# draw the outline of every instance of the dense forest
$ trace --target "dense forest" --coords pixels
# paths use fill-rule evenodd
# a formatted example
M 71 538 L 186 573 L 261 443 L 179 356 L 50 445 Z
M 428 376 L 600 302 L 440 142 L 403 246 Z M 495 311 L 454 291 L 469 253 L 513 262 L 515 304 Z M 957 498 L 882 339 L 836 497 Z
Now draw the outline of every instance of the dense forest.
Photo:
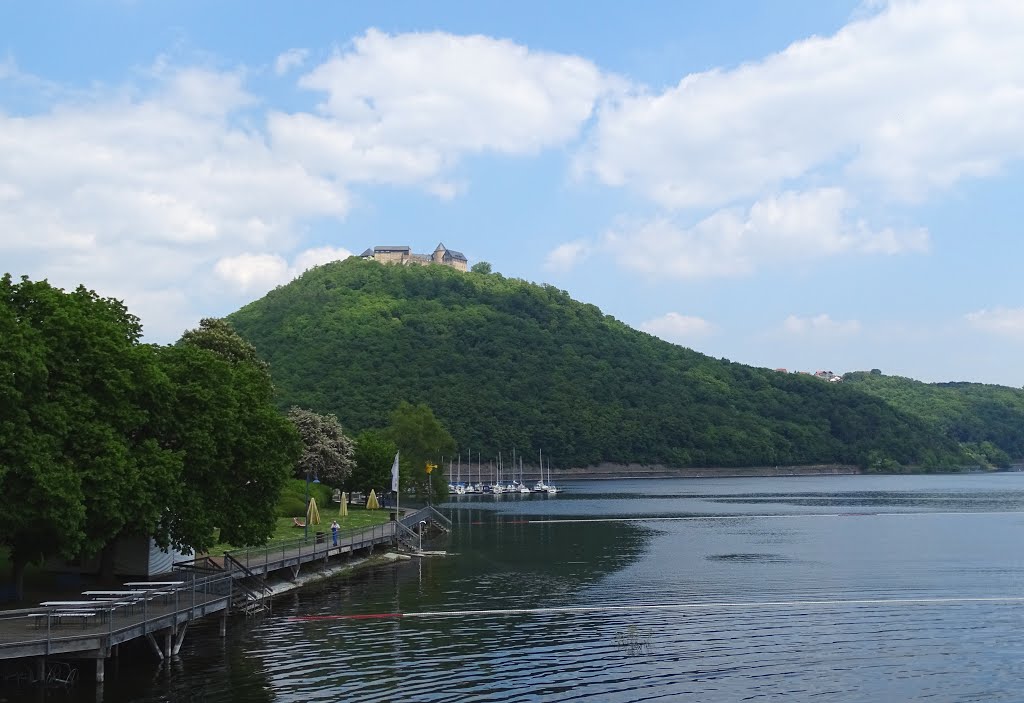
M 844 375 L 844 384 L 878 397 L 902 411 L 920 417 L 937 431 L 958 442 L 977 463 L 1004 466 L 1024 456 L 1024 390 L 1004 386 L 962 382 L 930 384 L 899 376 L 885 376 L 880 373 L 856 372 Z
M 482 452 L 485 459 L 515 448 L 531 457 L 540 448 L 559 466 L 585 466 L 605 461 L 688 466 L 735 466 L 837 463 L 870 467 L 915 466 L 930 469 L 952 468 L 969 461 L 955 440 L 931 423 L 846 384 L 830 384 L 805 375 L 787 374 L 716 359 L 639 332 L 554 288 L 492 274 L 458 272 L 446 267 L 397 267 L 352 258 L 315 268 L 229 316 L 229 321 L 272 366 L 281 408 L 293 405 L 336 414 L 348 433 L 387 425 L 388 414 L 402 401 L 427 404 L 459 443 L 459 451 Z

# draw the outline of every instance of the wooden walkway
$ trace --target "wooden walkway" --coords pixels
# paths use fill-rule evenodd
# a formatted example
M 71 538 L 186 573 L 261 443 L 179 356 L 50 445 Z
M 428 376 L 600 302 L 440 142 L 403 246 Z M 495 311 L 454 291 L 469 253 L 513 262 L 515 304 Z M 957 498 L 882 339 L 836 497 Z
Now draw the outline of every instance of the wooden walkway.
M 139 589 L 133 597 L 112 604 L 98 600 L 93 603 L 64 607 L 55 605 L 0 612 L 0 660 L 30 659 L 38 671 L 38 678 L 45 680 L 45 658 L 57 655 L 67 658 L 92 659 L 96 661 L 96 681 L 103 681 L 103 662 L 119 644 L 143 637 L 148 638 L 159 658 L 177 655 L 189 623 L 199 618 L 220 614 L 221 634 L 225 634 L 226 617 L 231 609 L 241 609 L 266 595 L 265 579 L 270 574 L 287 568 L 294 578 L 304 566 L 320 567 L 358 552 L 371 551 L 377 546 L 414 545 L 418 530 L 432 525 L 446 531 L 451 528 L 449 520 L 435 509 L 429 507 L 405 514 L 398 520 L 367 528 L 350 530 L 340 534 L 336 546 L 330 533 L 267 547 L 228 552 L 219 562 L 209 558 L 175 564 L 174 578 L 181 581 L 180 585 Z

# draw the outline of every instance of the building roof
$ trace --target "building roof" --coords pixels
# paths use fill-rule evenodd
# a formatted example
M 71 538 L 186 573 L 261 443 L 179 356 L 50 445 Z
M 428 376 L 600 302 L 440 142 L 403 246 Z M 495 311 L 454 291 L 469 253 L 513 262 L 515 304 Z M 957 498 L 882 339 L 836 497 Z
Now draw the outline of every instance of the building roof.
M 395 245 L 393 246 L 375 246 L 374 249 L 375 252 L 404 252 L 409 253 L 411 248 L 408 246 L 401 246 Z
M 374 255 L 374 249 L 372 248 L 368 248 L 359 256 L 364 257 L 370 257 Z
M 458 260 L 467 261 L 466 257 L 460 252 L 448 249 L 445 249 L 446 253 L 451 256 L 451 258 Z

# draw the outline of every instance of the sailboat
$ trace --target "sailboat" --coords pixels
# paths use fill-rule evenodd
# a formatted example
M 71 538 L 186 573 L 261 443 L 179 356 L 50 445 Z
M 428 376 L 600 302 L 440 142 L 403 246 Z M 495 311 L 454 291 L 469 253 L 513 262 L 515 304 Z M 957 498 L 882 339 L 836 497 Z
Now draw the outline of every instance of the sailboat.
M 474 494 L 479 492 L 478 488 L 472 481 L 472 465 L 471 458 L 472 454 L 470 449 L 468 455 L 467 472 L 468 476 L 468 480 L 464 485 L 464 494 Z
M 501 476 L 502 460 L 501 453 L 499 450 L 499 456 L 495 468 L 495 479 L 491 489 L 492 494 L 499 495 L 503 493 L 504 489 L 501 483 Z
M 533 492 L 544 492 L 547 490 L 547 486 L 544 481 L 544 465 L 542 455 L 542 450 L 539 450 L 539 469 L 540 475 L 536 483 L 533 488 Z
M 557 494 L 559 489 L 551 483 L 550 468 L 550 459 L 548 462 L 548 482 L 546 487 L 546 491 L 548 495 L 553 495 Z
M 525 485 L 523 473 L 523 463 L 522 456 L 520 456 L 520 469 L 519 492 L 522 493 L 527 494 L 531 493 L 530 488 Z

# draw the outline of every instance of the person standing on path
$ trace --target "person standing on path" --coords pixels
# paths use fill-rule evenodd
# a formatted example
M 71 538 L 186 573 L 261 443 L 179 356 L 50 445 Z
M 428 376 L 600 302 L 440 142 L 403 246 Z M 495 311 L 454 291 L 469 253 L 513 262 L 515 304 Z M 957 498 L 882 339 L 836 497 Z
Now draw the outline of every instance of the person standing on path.
M 338 543 L 339 533 L 340 527 L 336 519 L 331 523 L 331 529 L 333 542 L 333 546 L 337 547 Z

